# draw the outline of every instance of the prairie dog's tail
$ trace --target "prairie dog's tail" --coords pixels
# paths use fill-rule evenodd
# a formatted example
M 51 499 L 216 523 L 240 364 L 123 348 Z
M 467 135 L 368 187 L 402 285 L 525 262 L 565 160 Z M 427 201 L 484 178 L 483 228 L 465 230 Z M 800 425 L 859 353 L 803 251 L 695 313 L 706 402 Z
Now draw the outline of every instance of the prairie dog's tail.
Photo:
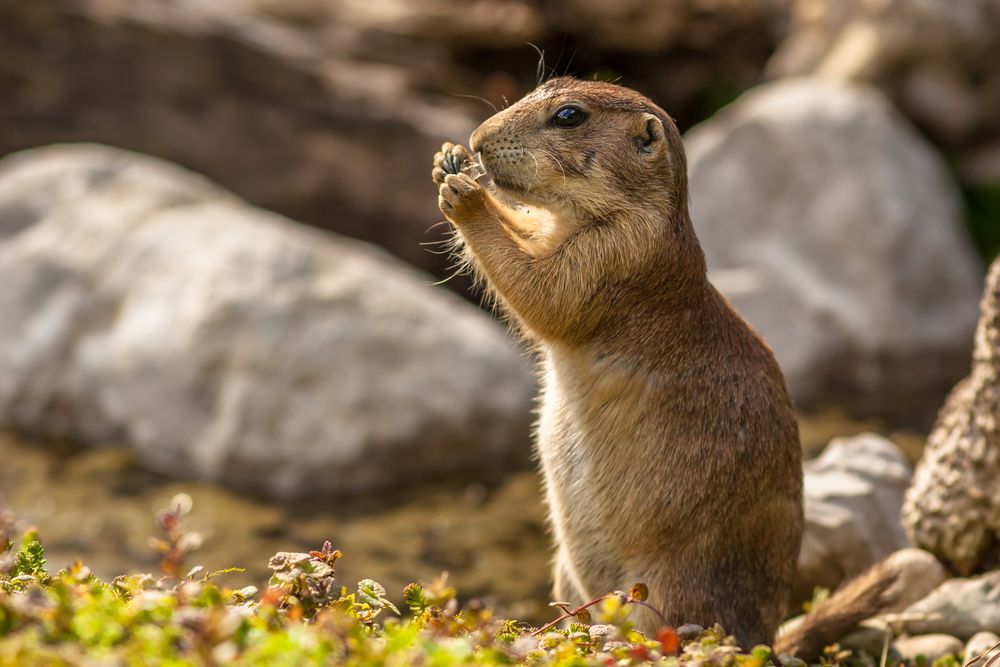
M 897 552 L 845 584 L 826 600 L 816 606 L 803 619 L 776 638 L 774 648 L 776 654 L 789 653 L 807 662 L 816 662 L 825 647 L 840 640 L 863 621 L 880 614 L 897 610 L 915 600 L 911 599 L 914 591 L 910 590 L 910 576 L 901 568 L 903 552 Z M 921 564 L 925 569 L 942 568 L 930 554 L 925 555 L 934 562 Z M 925 583 L 930 584 L 936 577 L 928 572 L 930 579 Z

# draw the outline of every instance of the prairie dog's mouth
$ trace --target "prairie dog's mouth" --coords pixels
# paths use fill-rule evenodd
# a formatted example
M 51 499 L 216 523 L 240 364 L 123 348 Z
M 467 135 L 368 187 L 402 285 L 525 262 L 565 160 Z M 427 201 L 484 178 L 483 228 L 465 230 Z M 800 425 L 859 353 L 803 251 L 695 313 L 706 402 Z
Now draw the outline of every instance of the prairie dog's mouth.
M 486 173 L 497 187 L 506 191 L 518 193 L 524 190 L 523 186 L 509 179 L 502 174 L 487 172 Z
M 501 170 L 489 167 L 481 151 L 475 154 L 475 163 L 478 168 L 479 174 L 476 178 L 488 177 L 493 184 L 497 188 L 508 193 L 520 193 L 529 189 L 521 183 L 507 175 Z

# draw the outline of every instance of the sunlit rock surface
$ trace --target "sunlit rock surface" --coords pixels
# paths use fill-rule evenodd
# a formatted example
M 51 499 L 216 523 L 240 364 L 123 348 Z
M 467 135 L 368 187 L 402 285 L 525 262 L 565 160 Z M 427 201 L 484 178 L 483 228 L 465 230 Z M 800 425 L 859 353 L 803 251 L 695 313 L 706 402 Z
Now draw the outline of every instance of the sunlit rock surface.
M 370 246 L 307 229 L 277 215 L 255 209 L 203 179 L 164 162 L 103 146 L 54 146 L 14 155 L 0 162 L 0 334 L 0 423 L 32 434 L 55 435 L 93 443 L 122 443 L 133 447 L 147 466 L 172 475 L 217 480 L 269 495 L 290 497 L 322 492 L 360 493 L 426 476 L 505 470 L 527 460 L 532 383 L 524 354 L 509 342 L 501 326 L 461 299 L 430 285 L 431 279 Z
M 981 281 L 979 264 L 963 226 L 960 200 L 943 161 L 875 89 L 820 80 L 794 79 L 757 87 L 686 135 L 693 220 L 705 250 L 712 280 L 773 347 L 795 400 L 801 405 L 837 402 L 856 412 L 910 419 L 931 413 L 967 365 Z
M 834 80 L 864 82 L 877 86 L 944 151 L 955 160 L 962 179 L 969 183 L 1000 183 L 1000 116 L 996 113 L 1000 100 L 1000 39 L 996 38 L 1000 19 L 1000 0 L 791 0 L 788 34 L 768 64 L 768 72 L 772 77 L 814 75 Z
M 903 497 L 911 478 L 912 470 L 904 455 L 894 443 L 872 432 L 848 438 L 835 438 L 817 459 L 806 462 L 804 480 L 805 531 L 799 559 L 800 594 L 808 598 L 816 585 L 833 590 L 842 582 L 859 574 L 872 565 L 908 545 L 899 518 Z M 900 564 L 912 567 L 908 562 Z
M 913 483 L 907 494 L 903 517 L 907 531 L 914 544 L 933 552 L 957 572 L 964 575 L 993 568 L 1000 564 L 1000 421 L 1000 260 L 995 260 L 987 277 L 973 356 L 973 367 L 969 376 L 956 386 L 942 409 L 917 468 Z

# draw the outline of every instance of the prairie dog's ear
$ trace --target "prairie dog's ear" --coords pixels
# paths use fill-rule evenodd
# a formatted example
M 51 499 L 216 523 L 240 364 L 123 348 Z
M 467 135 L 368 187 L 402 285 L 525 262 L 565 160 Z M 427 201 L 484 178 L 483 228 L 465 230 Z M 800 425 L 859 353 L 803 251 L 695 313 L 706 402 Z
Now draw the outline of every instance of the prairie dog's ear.
M 665 132 L 662 122 L 656 115 L 649 113 L 643 113 L 637 119 L 633 128 L 633 138 L 638 151 L 653 157 L 666 152 Z

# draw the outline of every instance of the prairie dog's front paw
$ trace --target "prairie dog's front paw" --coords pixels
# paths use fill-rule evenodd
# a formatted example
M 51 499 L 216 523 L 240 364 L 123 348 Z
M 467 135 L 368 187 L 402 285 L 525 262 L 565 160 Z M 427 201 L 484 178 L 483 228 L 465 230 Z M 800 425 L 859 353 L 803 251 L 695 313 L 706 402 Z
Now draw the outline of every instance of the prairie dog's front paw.
M 467 149 L 461 145 L 457 145 L 446 142 L 435 155 L 433 160 L 432 175 L 433 181 L 439 185 L 444 184 L 446 176 L 466 173 L 475 166 L 475 162 Z
M 470 216 L 482 211 L 485 204 L 485 190 L 473 178 L 464 173 L 445 175 L 439 187 L 439 208 L 452 223 L 459 224 Z

